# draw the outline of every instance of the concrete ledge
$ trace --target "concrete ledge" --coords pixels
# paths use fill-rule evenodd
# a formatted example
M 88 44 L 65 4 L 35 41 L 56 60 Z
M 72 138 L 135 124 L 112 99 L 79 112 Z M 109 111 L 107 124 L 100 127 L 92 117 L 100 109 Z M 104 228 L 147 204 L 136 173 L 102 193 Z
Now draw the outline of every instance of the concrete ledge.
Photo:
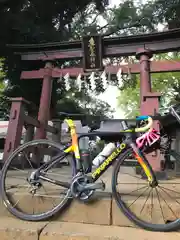
M 57 215 L 52 218 L 53 221 L 58 222 L 81 223 L 91 224 L 98 225 L 111 225 L 125 227 L 135 227 L 134 223 L 133 223 L 123 214 L 110 194 L 97 194 L 94 200 L 86 204 L 75 200 L 72 203 L 64 212 Z M 143 207 L 144 203 L 146 199 L 145 196 L 136 203 L 136 202 L 131 206 L 131 210 L 139 217 L 149 222 L 152 222 L 151 215 L 151 201 L 147 202 L 144 208 Z M 153 223 L 163 223 L 162 213 L 159 207 L 158 199 L 154 199 L 153 214 Z M 32 212 L 32 198 L 29 196 L 25 196 L 21 202 L 21 206 L 23 210 L 28 212 Z M 35 198 L 35 209 L 42 212 L 43 210 L 45 211 L 49 210 L 52 206 L 52 202 L 47 202 L 43 206 L 42 202 Z M 170 208 L 167 208 L 166 203 L 161 202 L 165 219 L 171 221 L 176 219 Z M 0 219 L 7 217 L 14 218 L 5 208 L 1 200 L 0 209 Z M 180 219 L 180 205 L 175 202 L 171 202 L 172 208 Z M 125 200 L 127 204 L 131 204 L 134 197 L 129 198 Z M 20 195 L 15 195 L 19 199 Z
M 130 221 L 122 212 L 118 207 L 114 199 L 112 201 L 112 225 L 126 227 L 135 227 L 135 224 Z
M 111 214 L 112 198 L 110 197 L 104 197 L 102 198 L 97 198 L 95 201 L 91 202 L 85 204 L 74 200 L 69 208 L 62 214 L 55 219 L 58 221 L 63 221 L 67 222 L 84 223 L 92 224 L 105 225 L 111 225 Z
M 62 213 L 52 218 L 53 221 L 67 222 L 86 223 L 90 224 L 107 225 L 111 225 L 111 215 L 112 199 L 111 194 L 105 193 L 107 194 L 102 194 L 98 193 L 100 194 L 96 194 L 95 199 L 88 203 L 84 203 L 74 200 L 73 201 L 71 205 Z M 25 196 L 21 201 L 21 205 L 22 209 L 28 212 L 32 212 L 32 200 L 31 196 Z M 0 201 L 0 218 L 5 217 L 15 218 L 7 211 L 2 201 Z M 52 202 L 46 202 L 48 203 L 44 204 L 44 207 L 41 201 L 36 201 L 36 210 L 45 210 L 50 209 L 51 206 L 52 208 Z M 14 195 L 14 197 L 20 197 L 16 195 Z
M 57 222 L 45 223 L 30 223 L 8 218 L 0 219 L 0 239 L 3 240 L 98 240 L 130 240 L 134 239 L 143 240 L 154 240 L 158 239 L 169 240 L 169 239 L 174 240 L 179 240 L 180 236 L 180 232 L 161 233 L 157 232 L 150 232 L 140 229 L 128 227 L 107 226 L 87 224 L 77 223 L 62 223 Z
M 143 199 L 137 203 L 135 202 L 130 208 L 134 214 L 141 219 L 146 219 L 147 222 L 151 223 L 153 218 L 153 223 L 157 224 L 161 224 L 165 222 L 164 221 L 162 215 L 162 211 L 158 202 L 157 198 L 154 199 L 153 212 L 151 217 L 151 211 L 152 207 L 150 201 L 144 205 L 145 199 L 141 198 Z M 127 227 L 135 227 L 135 224 L 128 219 L 122 212 L 117 205 L 114 199 L 112 201 L 112 225 L 116 226 Z M 180 218 L 180 207 L 179 202 L 168 202 L 170 206 L 168 209 L 167 204 L 168 203 L 161 201 L 161 206 L 163 210 L 163 215 L 166 221 L 173 221 L 177 219 L 177 217 Z M 126 202 L 127 205 L 132 203 L 132 199 L 128 199 Z
M 46 223 L 33 223 L 25 222 L 18 220 L 10 218 L 1 218 L 0 221 L 0 239 L 3 240 L 39 240 L 39 236 L 44 227 L 48 224 Z
M 72 223 L 50 223 L 45 227 L 40 235 L 40 236 L 39 240 L 94 240 L 129 240 L 135 239 L 142 240 L 154 240 L 158 239 L 169 240 L 169 239 L 174 240 L 179 239 L 180 235 L 180 233 L 175 232 L 171 233 L 166 233 L 148 232 L 144 230 L 139 229 L 122 227 L 108 226 L 102 226 L 86 224 Z

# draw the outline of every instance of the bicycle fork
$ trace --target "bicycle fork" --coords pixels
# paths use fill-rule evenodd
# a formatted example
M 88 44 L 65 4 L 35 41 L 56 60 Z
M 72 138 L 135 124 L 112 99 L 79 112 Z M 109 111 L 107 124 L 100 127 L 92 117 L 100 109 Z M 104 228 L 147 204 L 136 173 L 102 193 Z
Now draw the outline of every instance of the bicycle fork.
M 156 187 L 158 184 L 156 177 L 151 166 L 148 161 L 143 154 L 137 147 L 135 143 L 130 143 L 130 145 L 132 148 L 134 152 L 134 155 L 138 162 L 140 164 L 144 171 L 148 180 L 150 186 L 152 187 Z

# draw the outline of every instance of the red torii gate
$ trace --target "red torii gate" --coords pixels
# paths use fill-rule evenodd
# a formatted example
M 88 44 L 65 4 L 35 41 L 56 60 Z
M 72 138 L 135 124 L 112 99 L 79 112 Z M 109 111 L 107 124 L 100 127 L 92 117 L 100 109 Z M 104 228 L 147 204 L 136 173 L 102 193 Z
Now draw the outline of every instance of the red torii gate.
M 82 59 L 84 54 L 81 41 L 73 41 L 71 42 L 30 45 L 9 45 L 9 47 L 14 49 L 14 54 L 20 55 L 22 61 L 42 61 L 46 62 L 44 70 L 42 69 L 31 71 L 23 71 L 21 74 L 21 79 L 43 79 L 43 83 L 38 118 L 39 122 L 38 123 L 26 116 L 25 118 L 20 117 L 22 109 L 22 105 L 23 99 L 16 99 L 12 104 L 7 137 L 6 138 L 4 153 L 4 160 L 19 144 L 23 124 L 25 121 L 37 127 L 36 138 L 45 138 L 47 129 L 55 134 L 56 129 L 51 129 L 47 124 L 49 117 L 52 87 L 52 79 L 68 73 L 72 76 L 76 76 L 80 74 L 85 74 L 83 68 L 78 68 L 64 69 L 54 68 L 51 62 L 58 59 L 70 60 L 73 59 Z M 168 61 L 161 61 L 151 62 L 150 60 L 153 54 L 180 50 L 180 29 L 170 30 L 165 32 L 125 37 L 105 38 L 102 41 L 102 57 L 108 57 L 129 56 L 136 55 L 137 59 L 139 59 L 139 63 L 126 66 L 106 66 L 105 71 L 115 75 L 120 67 L 124 73 L 128 73 L 130 68 L 131 73 L 140 73 L 140 78 L 141 114 L 149 114 L 153 115 L 158 111 L 160 94 L 151 92 L 151 87 L 150 72 L 163 72 L 180 71 L 180 62 Z M 160 158 L 159 154 L 153 155 L 151 153 L 150 160 L 153 167 L 158 173 L 160 170 Z M 156 128 L 158 128 L 158 124 L 156 123 Z M 17 116 L 19 112 L 19 119 Z
M 162 61 L 151 61 L 150 64 L 150 72 L 152 73 L 171 72 L 175 72 L 180 71 L 180 61 L 177 61 L 166 60 Z M 112 74 L 112 75 L 117 73 L 120 68 L 122 69 L 122 73 L 124 74 L 128 74 L 130 70 L 131 75 L 132 74 L 139 74 L 140 72 L 140 63 L 136 63 L 134 64 L 122 65 L 110 66 L 106 66 L 104 70 L 108 73 Z M 83 68 L 73 67 L 75 68 L 66 68 L 62 69 L 54 67 L 52 70 L 52 77 L 55 78 L 59 78 L 59 76 L 63 76 L 68 73 L 69 73 L 69 75 L 73 77 L 77 77 L 79 74 L 84 75 L 89 75 L 89 73 L 85 73 Z M 40 68 L 42 69 L 31 71 L 23 71 L 21 74 L 21 79 L 43 79 L 44 75 L 44 68 Z

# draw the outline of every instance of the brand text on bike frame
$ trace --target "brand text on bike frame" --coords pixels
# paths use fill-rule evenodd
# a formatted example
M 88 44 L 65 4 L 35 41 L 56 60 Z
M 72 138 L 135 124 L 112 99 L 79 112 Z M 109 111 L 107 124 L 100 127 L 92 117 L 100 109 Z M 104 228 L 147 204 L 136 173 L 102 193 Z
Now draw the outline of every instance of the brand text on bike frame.
M 127 145 L 125 143 L 121 143 L 120 146 L 115 149 L 115 151 L 113 151 L 109 157 L 105 160 L 103 162 L 92 174 L 93 175 L 91 175 L 94 181 L 96 181 L 106 170 L 113 162 L 123 150 L 125 150 Z

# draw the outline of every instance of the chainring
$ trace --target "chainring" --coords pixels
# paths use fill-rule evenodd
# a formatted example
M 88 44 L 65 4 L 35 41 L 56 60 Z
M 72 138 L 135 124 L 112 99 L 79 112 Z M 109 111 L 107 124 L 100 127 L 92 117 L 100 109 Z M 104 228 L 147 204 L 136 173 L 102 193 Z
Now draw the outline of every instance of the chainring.
M 92 182 L 92 178 L 86 175 L 80 175 L 82 176 L 78 176 L 74 177 L 74 178 L 71 184 L 71 193 L 73 197 L 79 200 L 84 202 L 89 201 L 89 200 L 92 196 L 94 194 L 95 190 L 90 190 L 80 191 L 80 188 L 79 187 L 87 185 L 87 184 Z

